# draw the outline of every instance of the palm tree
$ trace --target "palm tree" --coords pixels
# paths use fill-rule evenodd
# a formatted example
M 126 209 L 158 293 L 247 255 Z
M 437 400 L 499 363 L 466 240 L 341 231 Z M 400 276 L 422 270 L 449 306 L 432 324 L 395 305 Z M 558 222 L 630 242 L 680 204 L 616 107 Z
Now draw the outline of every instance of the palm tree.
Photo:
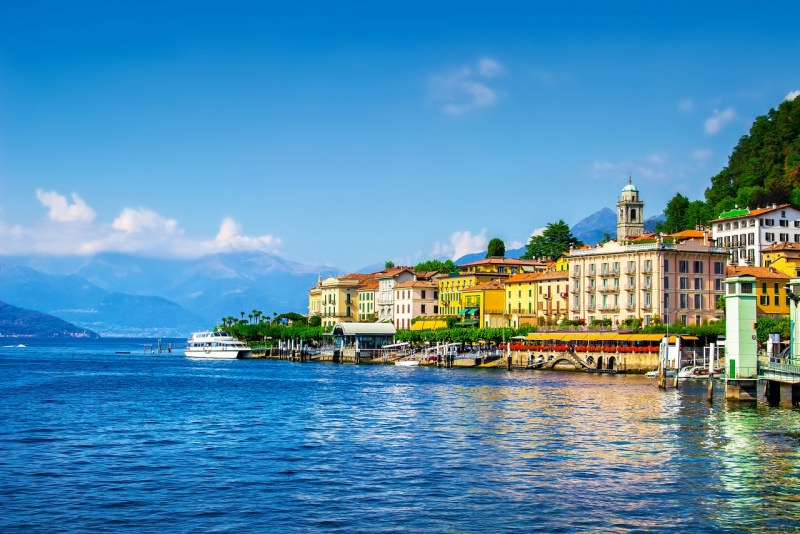
M 245 313 L 244 311 L 240 311 L 242 321 L 243 319 L 244 321 Z

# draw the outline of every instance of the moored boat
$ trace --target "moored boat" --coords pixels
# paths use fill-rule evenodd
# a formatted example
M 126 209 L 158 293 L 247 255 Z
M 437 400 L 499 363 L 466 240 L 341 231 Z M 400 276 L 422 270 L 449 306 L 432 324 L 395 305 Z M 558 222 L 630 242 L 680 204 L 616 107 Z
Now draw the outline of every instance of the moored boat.
M 251 348 L 241 341 L 235 339 L 230 333 L 223 331 L 206 331 L 193 333 L 187 342 L 185 353 L 186 357 L 195 358 L 220 359 L 242 359 L 249 358 L 252 352 Z

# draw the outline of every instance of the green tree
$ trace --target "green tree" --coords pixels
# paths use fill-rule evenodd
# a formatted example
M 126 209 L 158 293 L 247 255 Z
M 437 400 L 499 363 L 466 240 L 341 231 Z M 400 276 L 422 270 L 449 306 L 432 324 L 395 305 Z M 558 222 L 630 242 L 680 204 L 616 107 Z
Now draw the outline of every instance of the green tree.
M 526 246 L 526 251 L 521 257 L 525 259 L 545 259 L 556 260 L 571 248 L 581 246 L 584 244 L 572 234 L 568 225 L 563 220 L 559 220 L 548 224 L 542 235 L 531 237 L 529 242 Z
M 389 269 L 395 267 L 395 266 L 394 262 L 390 261 L 385 261 L 385 269 Z
M 439 260 L 430 260 L 418 263 L 414 268 L 417 271 L 437 271 L 441 273 L 445 273 L 457 272 L 458 268 L 452 260 L 449 259 L 443 262 Z
M 489 241 L 486 257 L 505 257 L 505 244 L 500 238 L 494 238 Z

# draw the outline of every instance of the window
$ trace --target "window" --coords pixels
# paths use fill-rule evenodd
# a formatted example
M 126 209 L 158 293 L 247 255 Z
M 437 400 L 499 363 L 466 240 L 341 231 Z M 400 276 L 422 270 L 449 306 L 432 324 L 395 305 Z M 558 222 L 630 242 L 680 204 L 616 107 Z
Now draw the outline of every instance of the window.
M 664 261 L 664 272 L 669 272 L 669 261 L 670 260 L 666 259 Z
M 423 304 L 421 306 L 421 312 L 422 314 L 426 314 L 426 306 L 427 305 Z
M 753 283 L 749 282 L 742 282 L 741 285 L 741 293 L 744 294 L 752 294 L 753 292 Z
M 764 225 L 770 227 L 774 226 L 774 219 L 764 219 Z
M 760 305 L 764 306 L 768 306 L 770 301 L 769 296 L 765 295 L 761 295 L 759 298 Z
M 779 283 L 774 283 L 774 292 L 775 294 L 779 294 L 780 290 L 779 287 Z
M 695 278 L 694 281 L 694 289 L 697 290 L 702 290 L 702 278 Z
M 689 284 L 688 277 L 680 277 L 679 280 L 679 289 L 684 290 L 689 289 Z
M 681 315 L 680 318 L 681 324 L 685 326 L 687 323 L 687 316 L 685 315 Z
M 780 304 L 779 296 L 777 295 L 776 295 L 772 298 L 774 298 L 774 306 L 779 306 Z
M 702 274 L 703 272 L 703 262 L 701 261 L 694 261 L 694 265 L 693 265 L 695 274 Z
M 689 271 L 689 262 L 686 260 L 680 260 L 679 263 L 679 272 L 682 273 L 688 273 Z
M 781 219 L 779 222 L 779 226 L 783 227 L 787 227 L 789 226 L 788 221 L 789 220 Z
M 679 295 L 679 299 L 680 309 L 684 309 L 688 308 L 688 296 L 685 294 L 681 294 Z
M 669 289 L 669 277 L 664 277 L 664 289 Z
M 767 293 L 767 284 L 766 282 L 762 282 L 762 293 L 765 294 Z
M 715 291 L 721 291 L 722 289 L 722 284 L 723 280 L 721 278 L 717 278 L 716 280 L 715 278 Z
M 765 235 L 765 240 L 770 242 L 775 240 L 775 234 L 771 232 L 766 232 Z
M 722 262 L 715 262 L 714 265 L 714 274 L 718 275 L 722 275 L 725 274 L 724 269 L 724 263 Z
M 698 294 L 694 294 L 694 309 L 702 309 L 702 295 Z
M 421 293 L 421 297 L 422 299 L 426 299 L 426 290 L 422 290 Z

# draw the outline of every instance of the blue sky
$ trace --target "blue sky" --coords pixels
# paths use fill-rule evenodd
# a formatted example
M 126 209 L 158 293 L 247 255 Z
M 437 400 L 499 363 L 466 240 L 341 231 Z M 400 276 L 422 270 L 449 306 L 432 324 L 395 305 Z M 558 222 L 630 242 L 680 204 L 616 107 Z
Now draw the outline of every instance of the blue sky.
M 645 216 L 657 215 L 676 192 L 698 200 L 753 120 L 800 90 L 800 44 L 796 2 L 647 2 L 446 2 L 92 1 L 72 2 L 0 2 L 0 253 L 90 254 L 109 250 L 148 255 L 188 256 L 220 251 L 260 249 L 303 263 L 332 265 L 346 272 L 389 260 L 402 264 L 481 251 L 494 236 L 504 240 L 508 249 L 523 245 L 534 231 L 560 218 L 571 225 L 603 207 L 613 207 L 630 175 L 645 201 Z

